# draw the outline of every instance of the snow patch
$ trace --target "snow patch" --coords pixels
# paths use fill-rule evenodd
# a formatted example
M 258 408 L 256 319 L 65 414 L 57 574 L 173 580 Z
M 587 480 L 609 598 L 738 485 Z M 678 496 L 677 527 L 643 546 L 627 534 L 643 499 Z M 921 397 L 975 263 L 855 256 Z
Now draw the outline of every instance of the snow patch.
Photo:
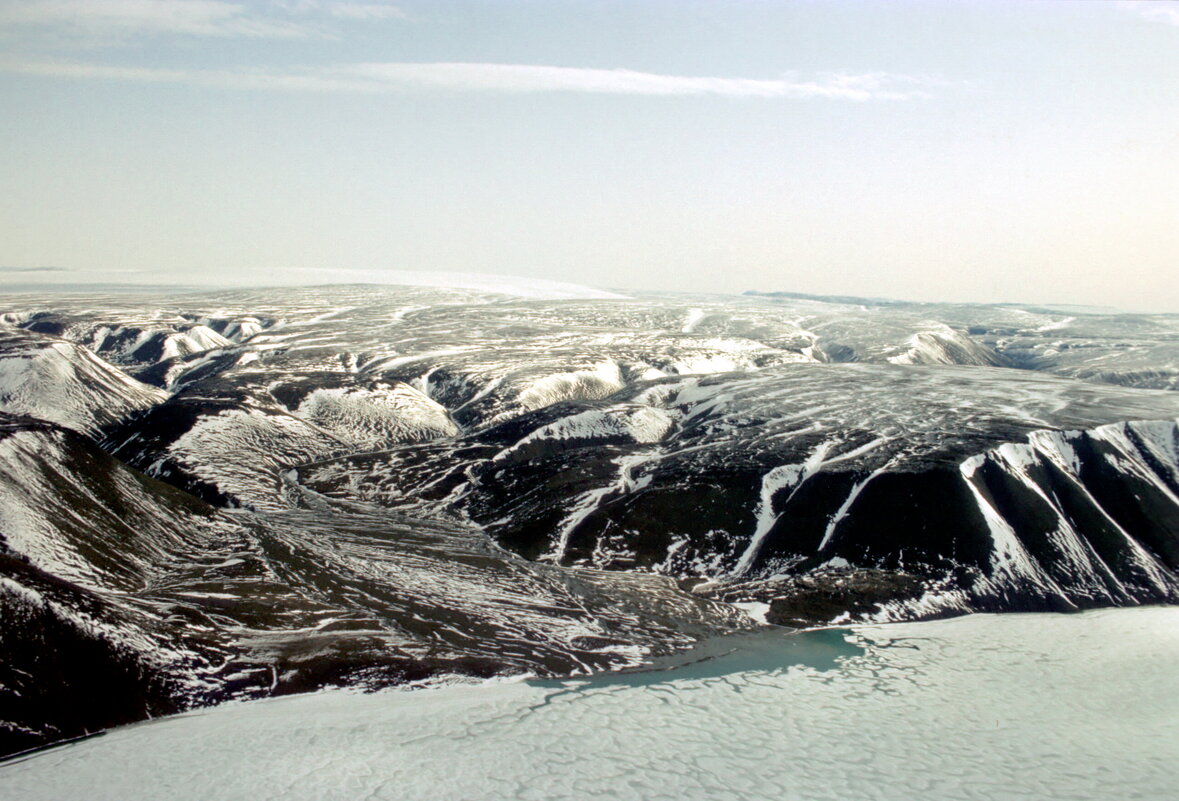
M 747 602 L 733 602 L 732 606 L 739 608 L 755 622 L 764 625 L 768 625 L 767 615 L 770 610 L 770 605 L 766 603 L 753 601 Z
M 371 389 L 354 388 L 317 389 L 306 397 L 295 412 L 297 416 L 329 431 L 334 435 L 358 448 L 371 450 L 401 442 L 417 442 L 458 434 L 460 430 L 445 408 L 417 389 L 401 382 L 390 385 L 379 385 Z

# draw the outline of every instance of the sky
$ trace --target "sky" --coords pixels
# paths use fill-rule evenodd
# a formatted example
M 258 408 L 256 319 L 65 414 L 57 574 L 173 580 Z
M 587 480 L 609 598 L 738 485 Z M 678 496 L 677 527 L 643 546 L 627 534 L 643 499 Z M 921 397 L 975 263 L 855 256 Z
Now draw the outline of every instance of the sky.
M 0 0 L 0 286 L 39 282 L 231 285 L 378 281 L 389 271 L 491 273 L 626 289 L 703 292 L 784 291 L 939 301 L 1070 303 L 1179 313 L 1179 2 L 1075 2 L 1040 0 L 956 2 L 761 2 L 757 0 L 465 1 Z

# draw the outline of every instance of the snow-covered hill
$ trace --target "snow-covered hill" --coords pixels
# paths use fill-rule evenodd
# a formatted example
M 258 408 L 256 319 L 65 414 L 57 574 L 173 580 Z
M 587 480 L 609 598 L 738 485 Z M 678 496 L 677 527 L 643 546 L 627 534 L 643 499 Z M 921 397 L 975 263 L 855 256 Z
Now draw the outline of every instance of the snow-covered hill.
M 125 701 L 38 718 L 32 701 L 8 718 L 10 748 L 186 705 L 336 685 L 378 686 L 440 676 L 524 672 L 552 675 L 630 665 L 703 635 L 752 625 L 740 608 L 762 609 L 770 621 L 802 626 L 839 621 L 902 620 L 974 610 L 1047 610 L 1179 601 L 1179 318 L 998 306 L 908 304 L 782 296 L 731 297 L 569 292 L 496 293 L 486 288 L 354 285 L 147 296 L 13 296 L 0 303 L 0 476 L 0 600 L 6 609 L 4 685 L 39 703 L 83 679 L 69 665 L 86 653 Z M 38 673 L 39 658 L 59 667 Z
M 166 393 L 136 380 L 78 344 L 0 325 L 0 411 L 10 414 L 29 416 L 58 423 L 83 432 L 93 433 L 103 426 L 117 422 L 133 412 L 158 404 L 166 398 Z

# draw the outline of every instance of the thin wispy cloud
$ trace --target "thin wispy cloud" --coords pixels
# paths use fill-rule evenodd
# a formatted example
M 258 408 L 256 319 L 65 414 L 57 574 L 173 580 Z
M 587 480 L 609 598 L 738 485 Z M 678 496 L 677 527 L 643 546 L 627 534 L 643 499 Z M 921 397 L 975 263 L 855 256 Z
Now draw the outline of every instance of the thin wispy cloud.
M 343 19 L 369 20 L 374 19 L 402 19 L 408 16 L 402 9 L 395 6 L 377 3 L 364 3 L 340 2 L 328 4 L 325 11 L 332 16 Z
M 0 62 L 0 71 L 5 72 L 50 77 L 169 84 L 244 90 L 266 90 L 332 92 L 350 92 L 375 91 L 370 87 L 361 85 L 354 81 L 324 77 L 311 72 L 285 73 L 261 70 L 192 70 L 118 66 L 82 63 L 36 62 Z
M 456 91 L 484 91 L 518 93 L 555 92 L 656 96 L 705 95 L 776 98 L 824 97 L 857 100 L 886 99 L 906 99 L 920 92 L 912 80 L 879 73 L 852 75 L 836 75 L 811 80 L 787 78 L 764 79 L 669 75 L 621 69 L 602 69 L 553 66 L 479 63 L 368 63 L 353 65 L 340 70 L 341 74 L 395 88 L 429 88 Z
M 318 0 L 279 0 L 266 4 L 252 4 L 222 0 L 0 0 L 0 30 L 25 36 L 35 35 L 84 39 L 88 42 L 119 42 L 156 36 L 275 38 L 305 38 L 331 35 L 316 22 L 332 18 L 339 20 L 388 20 L 405 18 L 404 11 L 391 3 Z
M 323 0 L 273 0 L 271 6 L 289 13 L 300 14 L 314 14 L 318 13 L 341 19 L 368 20 L 391 19 L 403 19 L 408 16 L 405 11 L 393 3 L 383 2 L 354 2 Z
M 713 96 L 792 99 L 821 98 L 857 101 L 904 100 L 928 96 L 931 87 L 945 84 L 928 77 L 882 73 L 834 74 L 805 78 L 791 76 L 771 79 L 670 75 L 629 70 L 486 63 L 359 63 L 312 69 L 272 70 L 267 69 L 189 70 L 62 62 L 0 62 L 1 71 L 59 77 L 184 84 L 239 89 L 369 93 L 422 91 L 504 93 L 568 93 L 652 96 Z
M 8 0 L 0 3 L 0 29 L 18 30 L 99 38 L 120 38 L 166 34 L 215 37 L 299 38 L 308 35 L 308 28 L 290 21 L 260 16 L 243 4 L 214 0 Z
M 1179 27 L 1179 3 L 1162 0 L 1151 0 L 1151 2 L 1136 2 L 1129 0 L 1117 4 L 1121 9 L 1136 13 L 1145 20 Z

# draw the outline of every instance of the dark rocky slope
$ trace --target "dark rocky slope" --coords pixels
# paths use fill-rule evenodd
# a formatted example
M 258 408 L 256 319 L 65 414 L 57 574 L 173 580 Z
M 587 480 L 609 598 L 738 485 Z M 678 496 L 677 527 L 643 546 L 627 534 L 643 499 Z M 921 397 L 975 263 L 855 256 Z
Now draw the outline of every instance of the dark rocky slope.
M 194 497 L 122 465 L 82 435 L 42 421 L 4 417 L 0 423 L 0 641 L 0 754 L 151 716 L 235 698 L 308 691 L 325 686 L 383 687 L 442 677 L 484 677 L 525 672 L 554 676 L 635 664 L 640 658 L 683 647 L 701 635 L 749 626 L 739 611 L 686 593 L 667 578 L 567 570 L 531 563 L 495 548 L 478 532 L 459 523 L 428 523 L 356 507 L 227 516 Z

